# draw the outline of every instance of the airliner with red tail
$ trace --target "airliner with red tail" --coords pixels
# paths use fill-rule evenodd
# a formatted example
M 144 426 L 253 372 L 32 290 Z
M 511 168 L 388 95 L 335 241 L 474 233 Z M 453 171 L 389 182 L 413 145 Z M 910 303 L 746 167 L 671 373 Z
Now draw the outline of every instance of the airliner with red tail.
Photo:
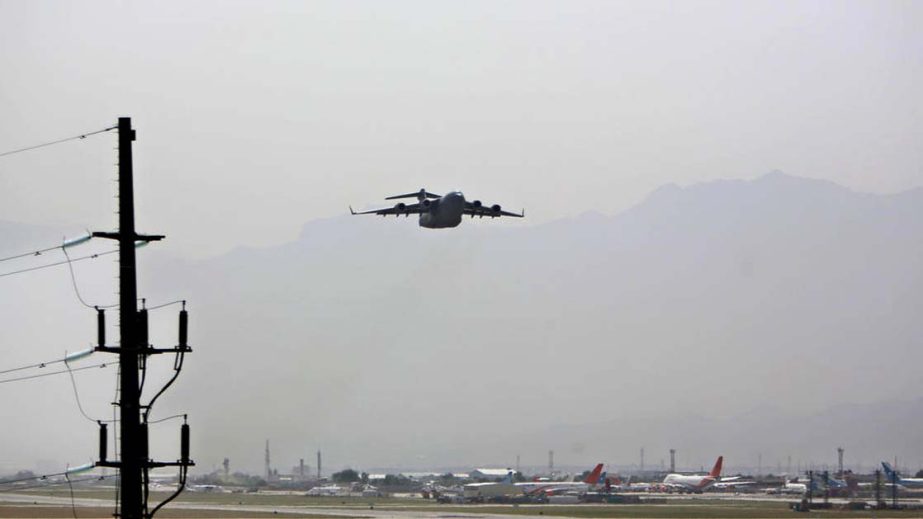
M 701 492 L 719 480 L 723 462 L 723 456 L 719 456 L 711 472 L 705 475 L 693 475 L 671 474 L 667 475 L 662 483 L 665 487 L 683 492 Z
M 583 494 L 595 488 L 601 481 L 601 476 L 603 468 L 603 464 L 601 463 L 596 465 L 593 471 L 582 481 L 537 481 L 516 483 L 516 486 L 521 489 L 524 494 L 539 495 L 543 494 L 547 496 L 564 493 L 570 493 Z

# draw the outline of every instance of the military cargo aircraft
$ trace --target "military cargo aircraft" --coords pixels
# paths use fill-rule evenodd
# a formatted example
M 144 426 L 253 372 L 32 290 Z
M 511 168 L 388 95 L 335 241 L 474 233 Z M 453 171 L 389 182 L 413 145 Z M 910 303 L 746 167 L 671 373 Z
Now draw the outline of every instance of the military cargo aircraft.
M 494 218 L 503 216 L 520 218 L 524 217 L 524 211 L 520 213 L 515 213 L 504 211 L 499 204 L 488 206 L 484 205 L 480 200 L 467 201 L 462 192 L 454 191 L 444 195 L 437 195 L 422 189 L 418 192 L 392 196 L 385 198 L 389 200 L 408 198 L 416 198 L 419 202 L 408 204 L 400 202 L 392 207 L 368 211 L 356 212 L 350 206 L 350 211 L 352 215 L 371 214 L 383 216 L 393 215 L 397 216 L 415 214 L 419 215 L 419 226 L 427 228 L 450 228 L 458 226 L 462 220 L 463 216 L 477 217 L 481 218 L 486 217 Z

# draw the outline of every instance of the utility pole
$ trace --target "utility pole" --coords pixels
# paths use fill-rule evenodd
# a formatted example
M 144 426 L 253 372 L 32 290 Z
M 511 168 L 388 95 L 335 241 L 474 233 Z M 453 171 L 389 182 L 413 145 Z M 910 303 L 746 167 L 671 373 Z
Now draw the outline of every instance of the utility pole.
M 898 497 L 897 488 L 898 486 L 897 459 L 895 456 L 895 462 L 894 469 L 891 474 L 890 478 L 891 482 L 890 489 L 891 487 L 892 506 L 893 510 L 898 508 Z
M 882 486 L 881 470 L 876 468 L 875 475 L 875 486 L 874 484 L 875 491 L 876 509 L 884 509 L 884 503 L 881 492 Z
M 137 238 L 134 223 L 132 142 L 137 138 L 129 118 L 119 118 L 118 124 L 119 156 L 119 228 L 117 234 L 119 246 L 119 275 L 120 305 L 119 310 L 120 344 L 119 350 L 120 392 L 121 464 L 120 468 L 121 486 L 121 517 L 125 519 L 143 519 L 142 485 L 143 465 L 146 460 L 147 445 L 142 445 L 140 421 L 139 354 L 140 347 L 136 332 L 137 308 L 136 261 L 135 242 Z
M 676 453 L 675 449 L 671 448 L 670 450 L 669 448 L 670 456 L 670 474 L 675 473 L 676 469 L 675 468 L 675 453 Z
M 195 464 L 189 459 L 189 427 L 185 422 L 181 427 L 181 457 L 175 462 L 155 462 L 149 458 L 147 417 L 153 403 L 174 380 L 182 366 L 182 355 L 192 350 L 186 345 L 187 317 L 185 306 L 180 314 L 179 344 L 175 348 L 165 349 L 154 348 L 148 343 L 147 322 L 147 310 L 137 308 L 136 243 L 162 240 L 163 235 L 138 235 L 135 230 L 134 216 L 132 143 L 136 138 L 136 132 L 131 127 L 131 119 L 125 116 L 118 119 L 119 163 L 119 226 L 117 232 L 92 232 L 93 236 L 119 241 L 119 313 L 120 343 L 117 348 L 104 345 L 105 323 L 103 311 L 98 309 L 98 320 L 100 343 L 95 350 L 119 355 L 120 461 L 110 461 L 106 459 L 105 445 L 107 434 L 105 424 L 100 422 L 100 458 L 96 466 L 118 468 L 120 473 L 120 517 L 124 519 L 150 519 L 159 509 L 178 495 L 184 486 L 188 467 Z M 158 353 L 176 353 L 177 359 L 174 365 L 174 378 L 145 406 L 141 406 L 141 388 L 139 384 L 139 371 L 141 359 Z M 147 507 L 148 489 L 147 484 L 148 472 L 151 468 L 177 466 L 181 469 L 180 483 L 176 492 L 148 513 Z M 144 421 L 140 420 L 144 408 Z
M 270 461 L 270 452 L 269 441 L 267 438 L 265 446 L 265 467 L 266 481 L 270 482 L 272 478 L 272 475 Z
M 809 506 L 814 504 L 813 503 L 814 476 L 814 471 L 809 469 L 808 474 L 807 499 Z
M 843 477 L 844 469 L 844 462 L 843 464 L 844 456 L 844 447 L 837 447 L 838 461 L 838 473 L 839 477 Z
M 644 447 L 640 447 L 640 472 L 644 473 Z
M 824 489 L 824 500 L 825 510 L 829 505 L 830 490 L 829 475 L 829 471 L 825 469 L 823 473 Z

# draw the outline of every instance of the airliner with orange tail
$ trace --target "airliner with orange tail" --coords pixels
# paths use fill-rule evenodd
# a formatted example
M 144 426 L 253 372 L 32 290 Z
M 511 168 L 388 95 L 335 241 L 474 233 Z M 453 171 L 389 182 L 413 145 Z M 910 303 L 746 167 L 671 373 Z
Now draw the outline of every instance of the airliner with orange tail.
M 571 493 L 582 494 L 587 492 L 596 487 L 600 482 L 603 467 L 602 463 L 596 465 L 593 471 L 582 481 L 536 481 L 515 483 L 516 485 L 523 493 L 533 495 L 541 495 L 543 494 L 547 496 L 564 493 Z
M 663 481 L 662 485 L 668 488 L 684 492 L 701 492 L 719 480 L 723 462 L 723 456 L 719 456 L 711 472 L 705 475 L 691 475 L 671 474 L 667 475 Z

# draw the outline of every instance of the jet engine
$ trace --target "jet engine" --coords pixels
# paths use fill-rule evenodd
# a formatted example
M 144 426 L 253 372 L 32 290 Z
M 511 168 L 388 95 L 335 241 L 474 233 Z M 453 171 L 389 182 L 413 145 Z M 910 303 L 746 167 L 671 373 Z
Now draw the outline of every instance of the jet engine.
M 427 199 L 425 199 L 420 202 L 420 203 L 423 208 L 429 208 L 431 205 L 431 200 Z
M 472 202 L 472 204 L 473 206 L 478 209 L 482 207 L 482 203 L 480 200 L 476 200 Z
M 394 207 L 395 212 L 399 214 L 404 213 L 406 209 L 406 204 L 402 203 L 397 203 Z
M 501 206 L 498 204 L 494 204 L 491 208 L 492 213 L 496 216 L 499 216 L 501 211 Z

